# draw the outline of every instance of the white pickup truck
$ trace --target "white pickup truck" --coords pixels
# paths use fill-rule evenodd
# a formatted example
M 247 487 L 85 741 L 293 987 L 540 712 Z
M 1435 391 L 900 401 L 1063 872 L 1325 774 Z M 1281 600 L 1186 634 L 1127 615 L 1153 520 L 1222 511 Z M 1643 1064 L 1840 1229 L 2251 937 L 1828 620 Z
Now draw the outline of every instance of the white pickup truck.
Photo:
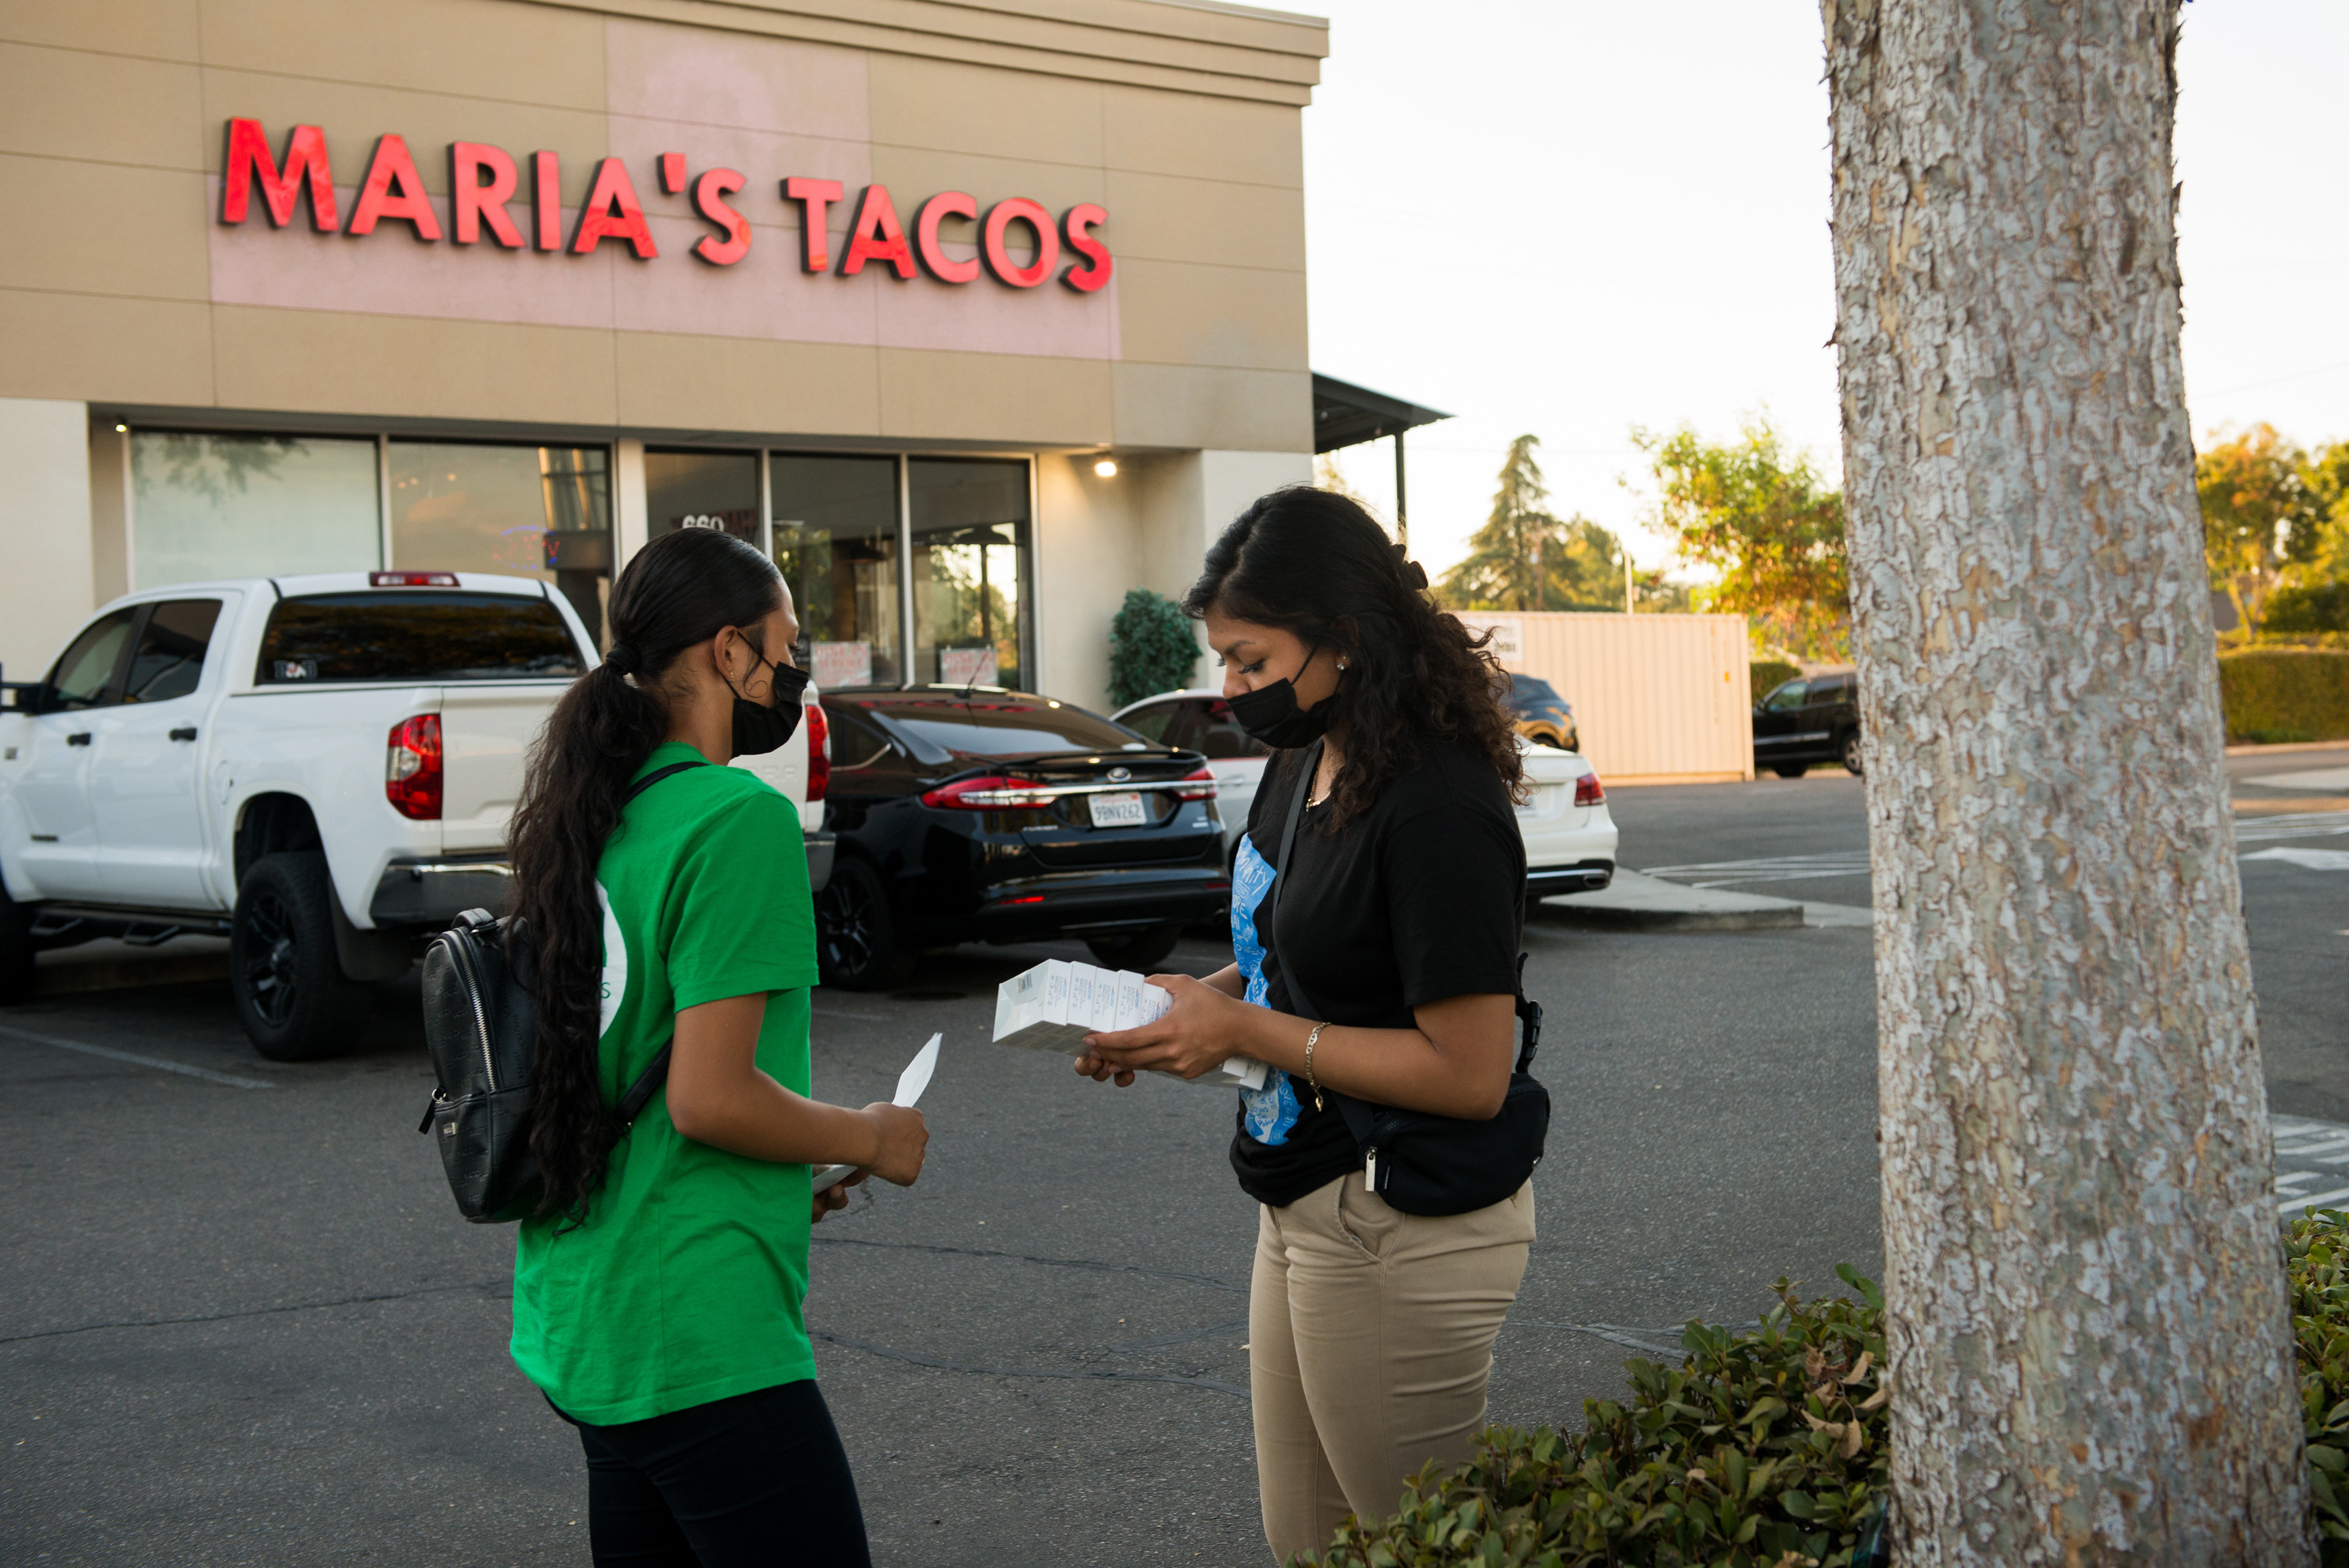
M 567 601 L 533 578 L 394 571 L 184 584 L 134 594 L 108 605 L 72 639 L 42 681 L 0 684 L 14 703 L 0 711 L 0 1002 L 30 991 L 36 951 L 109 936 L 144 946 L 186 933 L 228 936 L 234 1004 L 257 1051 L 274 1060 L 311 1059 L 348 1046 L 364 1026 L 373 983 L 404 974 L 429 937 L 467 908 L 498 908 L 505 894 L 504 845 L 528 747 L 566 686 L 597 661 L 595 645 Z M 774 755 L 741 761 L 799 806 L 815 885 L 829 876 L 832 837 L 822 830 L 829 743 L 812 690 L 799 736 Z

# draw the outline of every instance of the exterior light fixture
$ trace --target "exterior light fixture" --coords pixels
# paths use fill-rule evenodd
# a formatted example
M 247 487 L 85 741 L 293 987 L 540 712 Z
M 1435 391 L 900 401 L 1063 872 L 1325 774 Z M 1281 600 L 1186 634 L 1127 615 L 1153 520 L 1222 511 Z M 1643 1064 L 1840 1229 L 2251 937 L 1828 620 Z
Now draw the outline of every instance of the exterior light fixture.
M 129 426 L 125 423 L 118 423 L 115 428 L 117 433 L 128 433 L 129 430 Z
M 1114 477 L 1119 471 L 1115 461 L 1104 458 L 1093 464 L 1093 470 L 1097 476 L 1107 479 Z

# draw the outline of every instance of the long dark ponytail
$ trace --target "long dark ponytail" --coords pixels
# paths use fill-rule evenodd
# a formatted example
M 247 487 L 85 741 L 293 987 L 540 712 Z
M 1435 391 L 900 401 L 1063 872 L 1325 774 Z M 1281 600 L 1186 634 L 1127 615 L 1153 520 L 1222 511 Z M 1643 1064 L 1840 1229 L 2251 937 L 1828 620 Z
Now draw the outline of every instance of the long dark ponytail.
M 1343 724 L 1345 765 L 1333 791 L 1332 831 L 1361 815 L 1389 781 L 1417 764 L 1425 741 L 1456 744 L 1486 762 L 1516 797 L 1525 790 L 1522 761 L 1501 695 L 1507 678 L 1489 649 L 1491 631 L 1475 635 L 1428 597 L 1426 576 L 1358 503 L 1333 493 L 1299 484 L 1273 491 L 1250 504 L 1211 545 L 1183 608 L 1195 618 L 1216 609 L 1237 619 L 1281 628 L 1345 657 L 1350 666 L 1339 687 L 1338 723 Z
M 601 1184 L 617 1130 L 603 1096 L 598 1068 L 601 919 L 595 882 L 599 862 L 633 777 L 670 730 L 662 680 L 681 652 L 729 627 L 753 628 L 781 604 L 781 580 L 777 567 L 753 546 L 715 530 L 686 529 L 658 537 L 637 553 L 619 576 L 608 605 L 614 643 L 606 660 L 565 692 L 531 751 L 510 837 L 513 913 L 527 924 L 535 960 L 534 1091 L 531 1149 L 544 1187 L 538 1214 L 579 1218 Z

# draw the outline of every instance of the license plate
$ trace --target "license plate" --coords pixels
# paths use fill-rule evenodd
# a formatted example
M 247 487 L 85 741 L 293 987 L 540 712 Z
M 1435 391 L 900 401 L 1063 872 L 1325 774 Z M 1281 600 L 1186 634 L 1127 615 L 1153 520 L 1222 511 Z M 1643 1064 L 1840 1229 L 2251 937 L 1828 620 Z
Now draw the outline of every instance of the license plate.
M 1095 794 L 1088 797 L 1092 826 L 1096 828 L 1144 826 L 1148 821 L 1141 794 L 1136 792 Z

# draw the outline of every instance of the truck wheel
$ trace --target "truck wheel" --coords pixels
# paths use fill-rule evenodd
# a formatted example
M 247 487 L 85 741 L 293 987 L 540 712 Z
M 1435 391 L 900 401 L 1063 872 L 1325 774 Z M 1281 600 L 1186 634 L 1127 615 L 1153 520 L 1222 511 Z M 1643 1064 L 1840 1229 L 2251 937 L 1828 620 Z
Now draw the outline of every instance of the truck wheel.
M 238 1015 L 259 1054 L 274 1062 L 315 1060 L 342 1052 L 354 1044 L 367 1018 L 371 989 L 344 977 L 337 959 L 329 901 L 335 895 L 324 855 L 312 851 L 265 855 L 253 864 L 240 887 L 231 930 L 231 984 Z
M 1863 773 L 1860 734 L 1855 730 L 1843 739 L 1839 752 L 1841 765 L 1853 776 L 1861 776 Z
M 862 859 L 837 858 L 824 890 L 814 898 L 820 975 L 823 983 L 854 991 L 885 989 L 902 983 L 913 971 L 916 958 L 899 943 L 881 877 Z
M 1124 935 L 1090 939 L 1085 943 L 1098 964 L 1114 970 L 1143 971 L 1163 961 L 1175 948 L 1182 931 L 1178 923 L 1169 922 Z
M 32 909 L 16 902 L 0 887 L 0 1005 L 29 999 L 36 977 L 35 950 L 31 936 L 34 916 Z

